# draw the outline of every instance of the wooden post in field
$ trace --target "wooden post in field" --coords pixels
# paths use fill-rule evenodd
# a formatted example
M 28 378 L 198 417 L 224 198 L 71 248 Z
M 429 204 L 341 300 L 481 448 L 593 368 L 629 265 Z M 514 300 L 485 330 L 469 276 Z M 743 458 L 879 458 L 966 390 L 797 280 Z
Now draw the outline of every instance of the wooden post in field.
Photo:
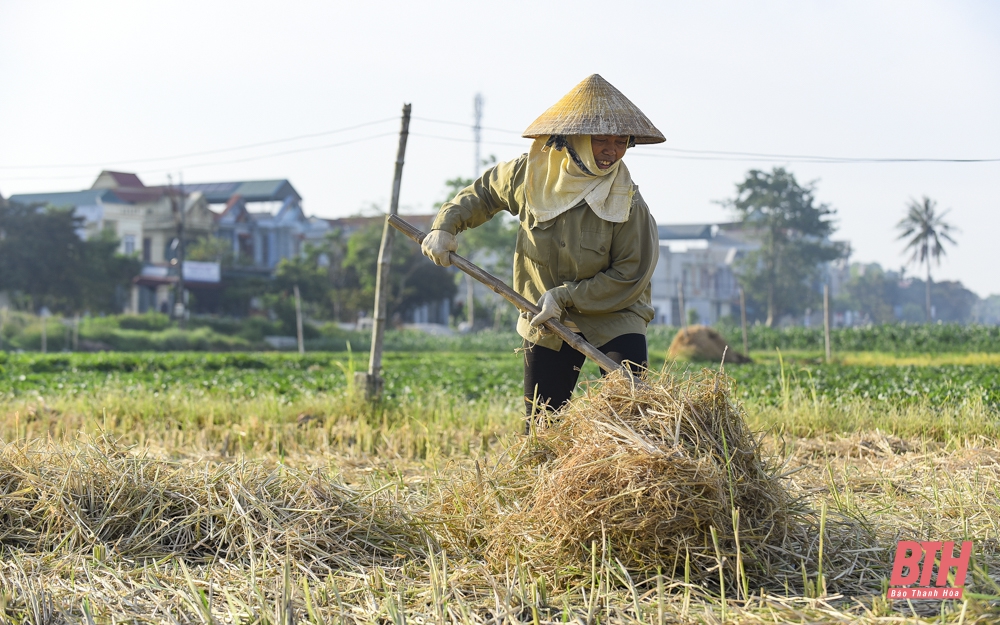
M 467 294 L 466 296 L 467 304 L 466 319 L 468 327 L 468 331 L 471 332 L 474 326 L 475 315 L 474 310 L 474 282 L 471 276 L 466 275 L 465 277 Z
M 376 284 L 375 309 L 373 320 L 372 339 L 369 367 L 367 373 L 358 373 L 355 377 L 355 384 L 363 383 L 367 399 L 376 399 L 381 395 L 383 383 L 380 375 L 382 358 L 382 347 L 385 329 L 389 288 L 389 274 L 395 229 L 389 226 L 388 219 L 383 228 L 383 233 L 378 260 Z M 401 182 L 411 109 L 411 104 L 404 104 L 403 108 L 401 126 L 392 191 L 389 216 L 397 216 Z
M 687 326 L 687 319 L 684 300 L 683 281 L 683 276 L 678 282 L 677 286 L 679 305 L 679 314 L 681 318 L 681 327 L 686 330 Z
M 78 312 L 74 317 L 73 329 L 72 340 L 72 351 L 78 351 L 79 341 L 79 336 L 80 316 Z
M 41 313 L 41 350 L 42 354 L 47 353 L 47 315 Z
M 748 346 L 747 326 L 746 313 L 745 292 L 743 287 L 740 287 L 739 292 L 740 299 L 741 317 L 742 341 L 743 342 L 744 354 L 749 357 L 750 354 Z
M 829 284 L 824 284 L 824 333 L 825 355 L 825 360 L 828 364 L 831 360 L 830 319 L 829 292 Z
M 300 356 L 305 354 L 304 346 L 303 327 L 302 321 L 301 300 L 299 285 L 295 284 L 293 288 L 295 303 L 296 320 L 297 342 L 298 351 Z

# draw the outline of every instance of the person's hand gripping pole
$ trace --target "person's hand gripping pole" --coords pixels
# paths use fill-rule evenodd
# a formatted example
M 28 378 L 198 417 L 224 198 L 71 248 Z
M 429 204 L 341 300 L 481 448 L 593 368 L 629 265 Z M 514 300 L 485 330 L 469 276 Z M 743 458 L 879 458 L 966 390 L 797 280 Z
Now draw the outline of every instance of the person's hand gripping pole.
M 545 292 L 539 299 L 537 305 L 540 311 L 532 317 L 530 321 L 530 326 L 536 328 L 540 326 L 550 319 L 560 320 L 564 309 L 568 306 L 572 305 L 569 296 L 567 289 L 564 287 L 556 287 Z
M 436 229 L 428 233 L 421 244 L 421 250 L 423 254 L 429 258 L 437 265 L 447 267 L 451 265 L 451 252 L 457 251 L 457 241 L 455 235 L 444 230 Z

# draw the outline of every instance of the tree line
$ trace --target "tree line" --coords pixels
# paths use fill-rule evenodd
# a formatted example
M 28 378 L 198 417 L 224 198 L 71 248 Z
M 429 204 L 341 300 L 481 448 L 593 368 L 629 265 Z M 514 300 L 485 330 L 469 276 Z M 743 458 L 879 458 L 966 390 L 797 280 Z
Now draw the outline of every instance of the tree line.
M 0 203 L 0 292 L 6 292 L 15 307 L 37 312 L 44 307 L 53 312 L 76 313 L 86 311 L 99 312 L 120 312 L 127 301 L 129 285 L 133 277 L 139 273 L 142 263 L 138 258 L 117 254 L 119 242 L 112 231 L 102 231 L 84 241 L 78 234 L 83 228 L 83 218 L 74 215 L 71 208 L 27 206 L 14 203 Z
M 849 257 L 849 245 L 829 239 L 835 232 L 835 209 L 816 201 L 814 183 L 802 185 L 784 168 L 776 167 L 771 171 L 751 170 L 736 187 L 736 197 L 720 202 L 731 211 L 746 231 L 752 234 L 761 246 L 736 262 L 737 279 L 746 292 L 750 317 L 771 328 L 784 315 L 798 316 L 822 306 L 821 298 L 824 265 Z M 929 322 L 935 319 L 966 321 L 978 297 L 954 281 L 933 285 L 931 270 L 945 255 L 944 243 L 956 244 L 951 235 L 956 229 L 943 219 L 948 211 L 940 212 L 932 199 L 924 197 L 907 203 L 906 214 L 896 225 L 897 239 L 905 242 L 904 253 L 909 253 L 907 265 L 924 266 L 926 279 L 907 280 L 901 275 L 884 272 L 875 264 L 866 272 L 863 266 L 856 266 L 835 305 L 841 309 L 863 311 L 869 322 L 886 323 L 898 320 L 916 321 L 913 284 L 923 289 L 923 320 Z M 932 294 L 937 296 L 939 307 L 932 305 Z M 947 313 L 935 316 L 936 308 Z
M 721 202 L 759 246 L 735 262 L 735 275 L 745 291 L 750 319 L 773 327 L 783 316 L 797 316 L 820 306 L 825 266 L 848 255 L 848 245 L 830 239 L 836 230 L 834 208 L 817 201 L 815 183 L 800 184 L 791 172 L 777 166 L 770 171 L 752 169 L 736 187 L 735 197 Z M 8 293 L 18 308 L 36 311 L 43 306 L 54 312 L 120 312 L 127 302 L 128 288 L 142 266 L 137 257 L 117 254 L 118 242 L 108 230 L 82 241 L 83 221 L 69 209 L 11 204 L 0 205 L 0 290 Z M 302 256 L 281 260 L 271 277 L 226 278 L 216 311 L 235 316 L 245 315 L 253 302 L 293 325 L 292 289 L 297 285 L 310 317 L 351 322 L 373 309 L 377 256 L 383 227 L 377 222 L 348 236 L 342 231 L 331 232 L 321 244 L 307 246 Z M 925 269 L 925 279 L 903 277 L 875 266 L 855 266 L 836 307 L 864 312 L 869 322 L 884 323 L 898 319 L 917 320 L 915 288 L 923 288 L 923 317 L 961 321 L 976 297 L 957 283 L 932 283 L 931 266 L 940 262 L 955 231 L 931 199 L 912 200 L 897 227 L 898 237 L 904 242 L 909 264 Z M 388 314 L 398 317 L 425 303 L 455 298 L 461 276 L 425 260 L 416 244 L 398 236 L 393 250 Z M 502 215 L 460 237 L 461 253 L 508 281 L 518 223 Z M 188 244 L 187 259 L 220 261 L 225 271 L 240 267 L 229 243 L 211 237 Z M 496 302 L 475 301 L 478 317 L 498 316 L 506 307 Z M 458 177 L 444 183 L 448 199 L 473 181 Z M 456 321 L 466 318 L 467 311 L 458 310 Z

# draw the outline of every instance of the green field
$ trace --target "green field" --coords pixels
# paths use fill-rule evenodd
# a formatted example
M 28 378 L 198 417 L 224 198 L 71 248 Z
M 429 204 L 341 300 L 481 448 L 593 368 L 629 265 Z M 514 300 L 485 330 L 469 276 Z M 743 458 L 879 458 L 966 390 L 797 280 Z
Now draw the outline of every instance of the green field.
M 49 354 L 0 354 L 0 398 L 98 396 L 106 392 L 174 394 L 190 397 L 245 399 L 269 394 L 284 402 L 346 392 L 353 371 L 367 368 L 366 354 L 320 353 L 303 356 L 275 353 L 242 354 L 156 353 Z M 800 405 L 806 403 L 845 408 L 862 403 L 881 409 L 917 405 L 944 411 L 961 409 L 992 410 L 1000 409 L 1000 361 L 976 364 L 953 363 L 917 365 L 906 360 L 894 365 L 895 357 L 883 357 L 880 364 L 822 364 L 817 356 L 802 352 L 783 355 L 776 351 L 749 365 L 729 366 L 727 372 L 734 382 L 734 397 L 754 407 Z M 384 361 L 385 390 L 391 401 L 422 394 L 432 389 L 450 397 L 474 400 L 485 398 L 513 399 L 519 397 L 521 360 L 513 351 L 506 353 L 433 352 L 429 353 L 403 352 L 387 354 Z M 705 365 L 690 363 L 668 363 L 658 358 L 651 366 L 682 376 L 701 370 Z M 583 380 L 595 380 L 598 369 L 589 363 L 582 373 Z
M 782 474 L 797 510 L 815 521 L 824 539 L 802 554 L 788 553 L 791 574 L 735 576 L 720 587 L 710 567 L 684 572 L 684 566 L 661 573 L 634 566 L 608 546 L 581 545 L 588 559 L 531 560 L 534 547 L 523 545 L 500 560 L 476 541 L 456 540 L 482 512 L 458 495 L 491 483 L 505 505 L 516 505 L 517 484 L 495 473 L 505 455 L 532 443 L 520 435 L 520 358 L 513 350 L 387 353 L 385 360 L 386 399 L 370 406 L 352 388 L 353 371 L 367 367 L 367 353 L 128 353 L 64 354 L 0 353 L 0 623 L 119 622 L 364 623 L 443 622 L 492 623 L 841 622 L 990 622 L 1000 618 L 1000 549 L 1000 362 L 989 352 L 842 352 L 828 365 L 814 347 L 754 352 L 756 364 L 727 367 L 729 394 L 753 429 L 762 432 L 762 449 Z M 907 536 L 922 540 L 974 540 L 976 555 L 963 602 L 886 602 L 881 589 L 895 540 Z M 662 362 L 663 346 L 653 340 L 655 379 L 704 380 L 702 365 Z M 576 402 L 584 406 L 601 386 L 590 364 Z M 745 535 L 743 549 L 749 559 L 754 538 Z

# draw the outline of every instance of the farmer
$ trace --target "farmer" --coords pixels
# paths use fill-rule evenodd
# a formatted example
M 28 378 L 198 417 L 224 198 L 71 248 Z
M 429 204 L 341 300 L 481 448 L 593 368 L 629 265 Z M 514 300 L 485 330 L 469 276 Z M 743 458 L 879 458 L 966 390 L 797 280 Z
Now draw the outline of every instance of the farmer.
M 569 401 L 586 357 L 541 326 L 547 320 L 556 318 L 620 364 L 624 362 L 636 373 L 647 366 L 646 326 L 654 317 L 650 296 L 650 282 L 658 256 L 657 226 L 622 160 L 629 146 L 666 141 L 643 113 L 608 82 L 595 73 L 583 81 L 529 126 L 522 136 L 534 139 L 527 154 L 495 166 L 441 207 L 421 250 L 438 265 L 450 266 L 449 252 L 457 249 L 456 234 L 482 224 L 503 210 L 515 215 L 520 222 L 513 263 L 514 288 L 522 296 L 537 303 L 540 313 L 531 317 L 523 312 L 516 326 L 524 341 L 524 401 L 529 417 L 539 409 L 554 410 Z

